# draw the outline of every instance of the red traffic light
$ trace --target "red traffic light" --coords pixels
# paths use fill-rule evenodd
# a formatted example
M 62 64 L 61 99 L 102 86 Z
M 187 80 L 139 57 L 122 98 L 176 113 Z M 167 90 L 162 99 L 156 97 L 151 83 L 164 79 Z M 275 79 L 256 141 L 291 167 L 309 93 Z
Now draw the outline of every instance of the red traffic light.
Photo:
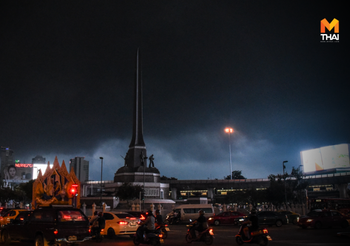
M 70 189 L 70 193 L 73 195 L 77 195 L 78 191 L 78 185 L 77 184 L 73 184 Z

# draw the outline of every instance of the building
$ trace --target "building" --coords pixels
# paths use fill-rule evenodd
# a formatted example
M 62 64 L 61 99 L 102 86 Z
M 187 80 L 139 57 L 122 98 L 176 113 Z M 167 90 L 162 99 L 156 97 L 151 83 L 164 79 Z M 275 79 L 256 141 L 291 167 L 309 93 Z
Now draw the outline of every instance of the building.
M 89 180 L 89 161 L 83 159 L 86 157 L 75 157 L 74 159 L 70 159 L 70 165 L 69 170 L 73 169 L 77 178 L 82 182 Z
M 32 164 L 46 164 L 46 158 L 42 157 L 44 156 L 38 155 L 36 157 L 32 158 Z

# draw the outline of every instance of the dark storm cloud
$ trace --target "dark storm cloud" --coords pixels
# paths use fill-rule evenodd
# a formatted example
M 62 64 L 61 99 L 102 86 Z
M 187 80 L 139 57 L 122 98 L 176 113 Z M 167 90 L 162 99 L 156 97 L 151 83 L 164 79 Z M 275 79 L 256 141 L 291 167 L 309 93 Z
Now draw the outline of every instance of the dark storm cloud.
M 229 173 L 228 137 L 222 130 L 228 125 L 235 129 L 232 139 L 233 170 L 240 170 L 249 178 L 267 177 L 270 173 L 279 173 L 282 160 L 289 159 L 289 169 L 300 164 L 299 152 L 305 149 L 350 142 L 347 86 L 349 77 L 346 71 L 346 21 L 340 14 L 341 3 L 318 3 L 265 1 L 244 2 L 234 1 L 114 1 L 24 2 L 20 4 L 9 1 L 2 8 L 0 65 L 1 79 L 1 145 L 14 148 L 16 158 L 28 161 L 39 153 L 52 162 L 55 155 L 66 161 L 75 156 L 85 156 L 91 163 L 91 179 L 98 179 L 100 156 L 104 156 L 106 179 L 113 179 L 114 172 L 121 166 L 131 138 L 132 112 L 136 49 L 140 46 L 144 92 L 144 135 L 148 154 L 154 153 L 156 165 L 163 175 L 181 178 L 221 178 Z M 319 43 L 319 21 L 324 18 L 336 18 L 340 20 L 341 43 L 325 44 Z

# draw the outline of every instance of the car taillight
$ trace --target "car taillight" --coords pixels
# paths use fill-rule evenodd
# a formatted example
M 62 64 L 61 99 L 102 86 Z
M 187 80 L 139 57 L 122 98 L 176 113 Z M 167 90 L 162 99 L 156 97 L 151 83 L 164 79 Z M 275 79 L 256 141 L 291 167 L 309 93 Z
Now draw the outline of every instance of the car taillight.
M 91 233 L 91 228 L 89 228 L 88 232 Z
M 145 216 L 141 214 L 140 220 L 145 220 Z
M 263 233 L 266 234 L 268 233 L 268 231 L 265 227 L 265 229 L 263 229 Z
M 159 234 L 159 238 L 162 238 L 163 236 L 163 234 Z
M 120 225 L 127 225 L 129 223 L 125 221 L 118 221 L 120 222 L 116 222 Z
M 52 232 L 56 235 L 58 234 L 58 230 L 57 229 Z

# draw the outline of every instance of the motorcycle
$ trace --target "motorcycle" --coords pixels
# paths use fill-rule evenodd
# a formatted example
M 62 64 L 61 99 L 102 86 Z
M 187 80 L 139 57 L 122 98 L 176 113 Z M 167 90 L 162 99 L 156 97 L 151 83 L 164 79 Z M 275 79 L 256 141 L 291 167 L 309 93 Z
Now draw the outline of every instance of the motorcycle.
M 103 236 L 102 234 L 101 236 L 101 232 L 105 229 L 93 228 L 95 227 L 90 227 L 91 235 L 92 239 L 95 240 L 97 241 L 95 242 L 102 242 Z
M 249 225 L 247 224 L 241 224 L 240 228 L 236 236 L 235 236 L 237 244 L 240 245 L 244 244 L 245 243 L 258 244 L 261 246 L 267 246 L 268 242 L 272 240 L 273 239 L 269 236 L 268 231 L 266 228 L 257 230 L 250 233 L 250 238 L 248 238 L 245 236 L 244 229 L 245 228 Z
M 195 241 L 201 241 L 205 242 L 206 245 L 211 245 L 213 242 L 214 236 L 213 229 L 209 227 L 207 228 L 203 231 L 198 234 L 198 236 L 196 236 L 195 229 L 194 229 L 196 225 L 191 223 L 185 226 L 188 228 L 186 236 L 186 241 L 189 243 L 191 243 Z
M 167 224 L 163 224 L 165 225 L 158 225 L 156 226 L 156 230 L 160 230 L 160 232 L 161 232 L 163 236 L 162 238 L 165 239 L 167 238 L 168 232 L 169 230 L 170 232 L 170 230 Z
M 163 234 L 162 234 L 160 229 L 156 229 L 155 231 L 149 232 L 144 235 L 142 234 L 141 230 L 144 225 L 143 225 L 139 227 L 133 237 L 133 241 L 135 245 L 144 244 L 150 244 L 154 246 L 160 246 L 163 242 L 164 244 Z
M 172 225 L 172 224 L 176 224 L 180 223 L 180 219 L 177 215 L 176 218 L 173 214 L 169 214 L 166 216 L 165 223 Z

